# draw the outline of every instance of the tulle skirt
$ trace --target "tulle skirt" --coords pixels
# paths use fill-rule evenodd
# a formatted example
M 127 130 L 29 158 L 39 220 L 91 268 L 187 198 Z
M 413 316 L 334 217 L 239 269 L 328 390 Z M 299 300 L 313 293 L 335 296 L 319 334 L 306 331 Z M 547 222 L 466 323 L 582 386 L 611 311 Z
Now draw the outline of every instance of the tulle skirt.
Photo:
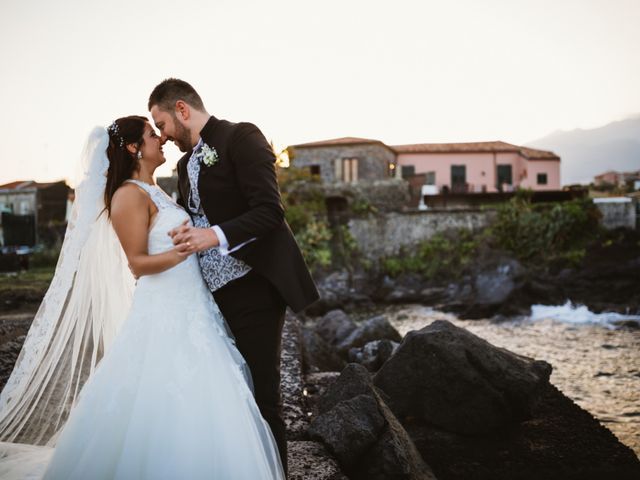
M 192 257 L 165 273 L 141 278 L 136 288 L 130 313 L 110 348 L 80 394 L 79 399 L 56 443 L 55 449 L 25 446 L 21 454 L 32 458 L 33 462 L 23 462 L 21 475 L 36 478 L 44 472 L 45 479 L 225 479 L 279 479 L 284 477 L 275 441 L 268 425 L 262 417 L 253 397 L 250 373 L 243 359 L 236 348 L 220 312 L 201 278 L 196 259 Z

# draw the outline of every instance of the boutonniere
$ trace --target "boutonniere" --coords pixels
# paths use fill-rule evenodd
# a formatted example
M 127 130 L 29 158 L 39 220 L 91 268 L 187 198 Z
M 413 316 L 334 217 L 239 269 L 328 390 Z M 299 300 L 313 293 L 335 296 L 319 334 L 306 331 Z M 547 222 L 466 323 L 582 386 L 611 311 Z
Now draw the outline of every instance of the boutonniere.
M 209 167 L 213 165 L 218 162 L 219 158 L 218 154 L 215 148 L 209 147 L 205 142 L 196 156 L 205 166 Z

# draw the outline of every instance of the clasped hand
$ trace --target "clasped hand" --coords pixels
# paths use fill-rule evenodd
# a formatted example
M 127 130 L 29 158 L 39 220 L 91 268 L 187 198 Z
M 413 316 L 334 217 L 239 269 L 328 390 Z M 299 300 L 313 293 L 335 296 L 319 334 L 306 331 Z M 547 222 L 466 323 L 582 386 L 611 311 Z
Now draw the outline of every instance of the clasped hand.
M 181 225 L 169 231 L 168 234 L 172 238 L 175 249 L 179 254 L 186 255 L 205 250 L 219 245 L 219 240 L 214 230 L 210 228 L 199 228 L 188 225 L 189 221 L 185 220 Z

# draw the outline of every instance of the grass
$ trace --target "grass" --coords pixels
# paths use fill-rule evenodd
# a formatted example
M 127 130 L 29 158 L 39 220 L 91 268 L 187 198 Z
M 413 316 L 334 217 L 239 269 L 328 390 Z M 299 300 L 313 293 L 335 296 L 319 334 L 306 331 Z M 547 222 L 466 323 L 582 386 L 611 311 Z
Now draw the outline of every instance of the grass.
M 4 273 L 0 274 L 0 292 L 4 292 L 20 290 L 33 289 L 46 290 L 54 276 L 55 266 L 50 267 L 45 267 L 33 268 L 28 270 L 15 273 Z

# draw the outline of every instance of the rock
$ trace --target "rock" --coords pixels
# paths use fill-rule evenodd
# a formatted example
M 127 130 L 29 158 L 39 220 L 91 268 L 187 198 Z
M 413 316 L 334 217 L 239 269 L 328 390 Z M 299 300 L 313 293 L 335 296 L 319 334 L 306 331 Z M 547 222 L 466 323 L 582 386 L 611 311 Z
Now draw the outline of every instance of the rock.
M 335 380 L 327 388 L 325 393 L 319 399 L 317 405 L 319 414 L 327 412 L 341 402 L 362 394 L 373 396 L 373 391 L 374 387 L 370 373 L 361 365 L 354 363 L 349 363 Z
M 407 303 L 421 301 L 421 293 L 423 281 L 420 276 L 413 274 L 406 274 L 406 273 L 394 278 L 384 275 L 380 286 L 375 293 L 374 299 L 388 303 Z
M 337 309 L 329 312 L 316 321 L 314 329 L 325 341 L 332 345 L 335 345 L 344 340 L 357 326 L 344 311 Z
M 522 266 L 516 261 L 511 259 L 490 270 L 481 272 L 477 274 L 474 280 L 476 303 L 483 305 L 496 305 L 500 304 L 506 300 L 516 287 L 515 277 L 522 272 Z
M 349 362 L 353 362 L 358 363 L 364 366 L 370 371 L 375 372 L 389 359 L 399 346 L 399 343 L 391 340 L 383 339 L 370 342 L 359 348 L 353 348 L 349 350 Z
M 309 429 L 309 433 L 312 438 L 320 439 L 329 449 L 347 471 L 354 469 L 363 453 L 369 449 L 377 440 L 385 426 L 385 420 L 379 411 L 376 399 L 369 395 L 362 394 L 339 403 L 328 411 L 319 415 L 312 423 Z
M 340 354 L 346 357 L 350 349 L 364 346 L 366 343 L 377 340 L 388 339 L 396 342 L 400 342 L 402 338 L 398 332 L 389 322 L 385 316 L 376 316 L 364 322 L 354 330 L 343 340 L 337 345 L 337 349 Z
M 640 462 L 632 450 L 619 442 L 611 432 L 600 424 L 596 419 L 565 396 L 552 385 L 547 385 L 544 390 L 539 403 L 533 408 L 532 417 L 511 428 L 487 435 L 471 436 L 447 432 L 433 425 L 415 422 L 405 426 L 420 453 L 440 479 L 508 480 L 516 479 L 523 480 L 628 480 L 640 478 Z
M 307 435 L 308 423 L 304 402 L 303 393 L 302 360 L 302 341 L 301 326 L 297 317 L 288 310 L 283 328 L 281 358 L 281 385 L 283 405 L 283 416 L 286 426 L 287 440 L 306 439 Z
M 426 464 L 413 444 L 412 440 L 384 401 L 384 394 L 373 385 L 370 374 L 363 366 L 356 364 L 349 364 L 340 375 L 329 387 L 318 403 L 318 410 L 323 421 L 339 422 L 332 429 L 340 429 L 343 421 L 342 417 L 330 416 L 331 412 L 339 412 L 345 416 L 344 405 L 356 398 L 368 398 L 375 402 L 378 411 L 384 418 L 384 428 L 380 430 L 379 435 L 367 450 L 363 450 L 359 459 L 348 458 L 351 464 L 341 465 L 351 478 L 362 479 L 433 479 L 430 468 Z M 353 425 L 347 422 L 346 427 L 350 431 Z
M 306 441 L 288 441 L 288 463 L 289 467 L 288 480 L 348 480 L 341 470 L 335 459 L 329 454 L 324 446 L 320 442 Z
M 303 354 L 304 362 L 304 372 L 331 371 L 339 372 L 343 369 L 346 363 L 337 353 L 335 349 L 328 343 L 315 331 L 306 327 L 302 327 L 301 331 L 304 344 Z
M 305 386 L 303 391 L 305 394 L 307 412 L 311 414 L 309 418 L 313 418 L 318 415 L 318 400 L 325 394 L 331 384 L 335 383 L 340 374 L 339 372 L 319 372 L 317 373 L 311 373 L 305 376 Z
M 406 431 L 386 404 L 378 397 L 379 408 L 385 419 L 387 427 L 376 443 L 366 454 L 361 463 L 361 469 L 356 477 L 365 480 L 386 480 L 390 479 L 403 480 L 435 480 L 436 478 L 431 469 L 426 463 Z
M 316 279 L 316 284 L 321 298 L 305 310 L 307 314 L 316 316 L 321 315 L 333 309 L 349 307 L 357 308 L 362 307 L 371 306 L 372 303 L 369 292 L 371 288 L 369 275 L 363 272 L 359 272 L 351 273 L 346 270 L 340 270 Z
M 542 390 L 548 383 L 552 367 L 545 362 L 536 361 L 493 346 L 484 340 L 444 320 L 438 320 L 418 331 L 409 332 L 393 357 L 386 362 L 374 377 L 374 384 L 388 395 L 388 405 L 401 421 L 407 417 L 416 417 L 447 431 L 465 434 L 477 434 L 491 432 L 528 417 Z

